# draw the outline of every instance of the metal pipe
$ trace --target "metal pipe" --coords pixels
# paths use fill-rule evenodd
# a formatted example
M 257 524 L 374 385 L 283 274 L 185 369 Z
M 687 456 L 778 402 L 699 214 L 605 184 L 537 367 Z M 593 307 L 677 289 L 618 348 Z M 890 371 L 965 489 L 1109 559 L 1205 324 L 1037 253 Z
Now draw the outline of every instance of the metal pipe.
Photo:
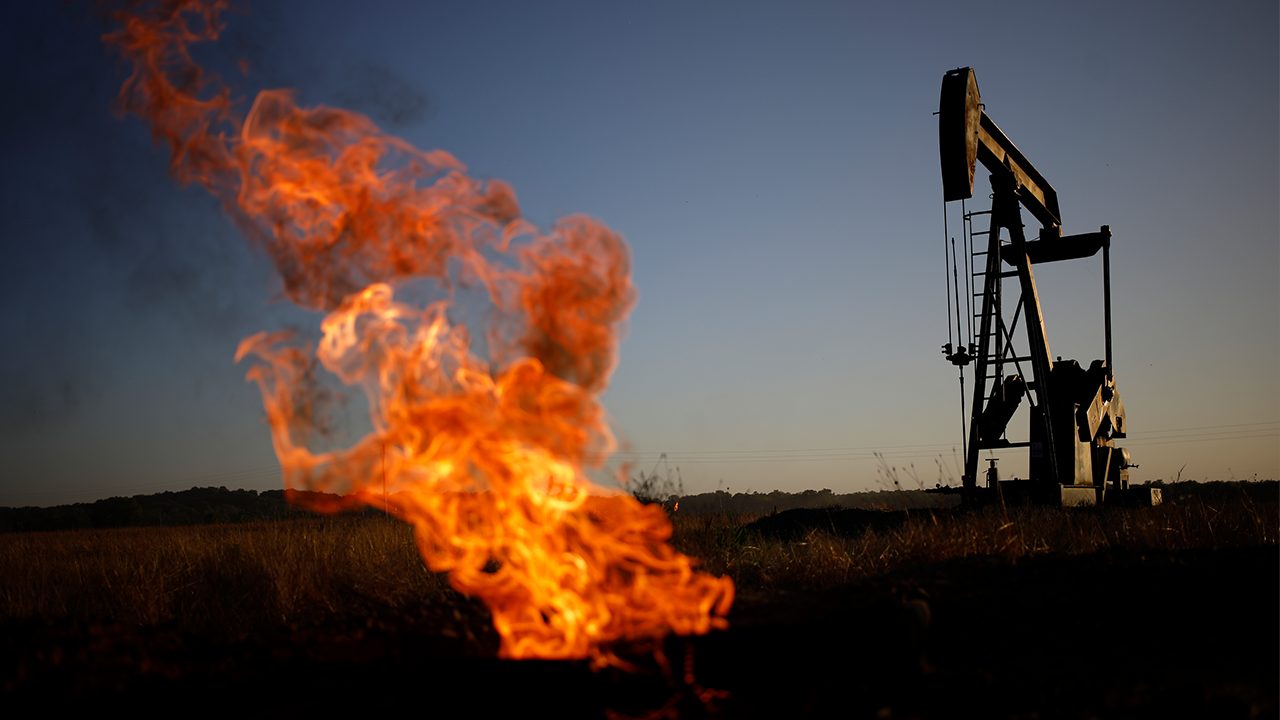
M 1114 382 L 1114 371 L 1112 351 L 1112 322 L 1111 299 L 1111 280 L 1109 254 L 1111 231 L 1109 226 L 1103 225 L 1100 230 L 1104 237 L 1103 248 L 1105 334 L 1106 365 L 1109 379 Z

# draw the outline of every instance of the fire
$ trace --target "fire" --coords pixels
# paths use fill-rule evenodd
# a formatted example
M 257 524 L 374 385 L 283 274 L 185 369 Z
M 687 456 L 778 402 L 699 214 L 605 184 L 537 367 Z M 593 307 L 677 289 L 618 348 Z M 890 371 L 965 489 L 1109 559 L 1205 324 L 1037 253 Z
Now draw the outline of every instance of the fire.
M 286 333 L 260 333 L 242 341 L 235 358 L 260 358 L 247 377 L 259 384 L 286 488 L 326 491 L 381 508 L 383 478 L 400 517 L 414 526 L 419 549 L 430 570 L 447 573 L 457 590 L 480 598 L 490 607 L 507 658 L 592 658 L 598 664 L 618 662 L 610 643 L 722 629 L 734 595 L 732 581 L 694 571 L 694 561 L 667 545 L 672 527 L 663 510 L 593 485 L 585 470 L 600 466 L 615 446 L 600 397 L 616 364 L 619 334 L 635 301 L 628 246 L 621 237 L 591 217 L 569 216 L 545 233 L 521 218 L 514 192 L 506 183 L 471 179 L 462 164 L 444 150 L 425 152 L 384 133 L 363 115 L 328 107 L 299 108 L 287 90 L 263 91 L 241 118 L 228 90 L 191 60 L 188 45 L 218 38 L 225 1 L 180 0 L 116 17 L 122 28 L 103 37 L 133 68 L 118 97 L 120 112 L 139 115 L 171 152 L 171 172 L 181 184 L 199 183 L 222 200 L 225 213 L 276 263 L 287 297 L 302 307 L 327 312 L 318 346 L 303 345 Z M 361 388 L 368 399 L 373 432 L 346 449 L 313 452 L 306 444 L 313 431 L 311 374 L 317 362 L 347 385 Z M 495 308 L 484 331 L 486 353 L 473 352 L 469 328 L 452 320 L 450 299 L 420 306 L 396 300 L 397 291 L 422 278 L 436 282 L 451 299 L 458 288 L 484 288 Z

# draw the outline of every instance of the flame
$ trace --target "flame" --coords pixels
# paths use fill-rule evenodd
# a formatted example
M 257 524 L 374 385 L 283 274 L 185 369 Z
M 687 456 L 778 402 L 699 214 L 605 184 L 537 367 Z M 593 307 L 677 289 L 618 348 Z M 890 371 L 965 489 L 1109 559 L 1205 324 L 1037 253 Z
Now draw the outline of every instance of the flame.
M 198 183 L 218 197 L 237 226 L 274 260 L 287 297 L 302 307 L 327 312 L 318 346 L 307 346 L 286 333 L 259 333 L 241 342 L 235 360 L 254 355 L 261 360 L 246 376 L 259 385 L 286 489 L 323 491 L 381 507 L 383 479 L 401 518 L 413 524 L 420 552 L 431 571 L 447 572 L 454 587 L 487 603 L 502 639 L 501 656 L 509 658 L 591 658 L 598 664 L 621 664 L 610 643 L 725 628 L 734 590 L 731 580 L 694 571 L 695 561 L 668 546 L 672 526 L 662 509 L 594 485 L 586 475 L 616 448 L 600 398 L 616 364 L 619 335 L 637 296 L 631 282 L 629 248 L 621 237 L 593 218 L 571 215 L 545 233 L 523 219 L 510 185 L 470 178 L 462 164 L 444 150 L 425 152 L 384 133 L 363 115 L 326 107 L 299 108 L 288 90 L 263 91 L 241 118 L 228 90 L 191 60 L 189 44 L 218 39 L 225 0 L 169 0 L 154 8 L 116 15 L 120 29 L 103 37 L 133 68 L 118 97 L 118 111 L 140 116 L 171 153 L 170 172 L 182 184 Z M 306 444 L 315 431 L 315 362 L 367 396 L 373 432 L 346 449 L 313 452 Z M 469 329 L 450 319 L 451 299 L 420 306 L 396 301 L 397 289 L 426 277 L 455 297 L 457 288 L 483 287 L 495 308 L 485 329 L 486 353 L 473 352 Z

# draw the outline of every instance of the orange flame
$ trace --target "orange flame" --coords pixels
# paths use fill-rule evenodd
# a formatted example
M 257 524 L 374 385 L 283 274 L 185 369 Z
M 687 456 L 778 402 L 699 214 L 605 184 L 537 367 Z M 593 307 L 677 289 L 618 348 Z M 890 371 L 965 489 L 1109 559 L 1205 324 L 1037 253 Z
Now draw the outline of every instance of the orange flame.
M 289 299 L 306 308 L 328 311 L 318 348 L 290 345 L 288 333 L 260 333 L 241 342 L 236 361 L 252 353 L 264 361 L 247 373 L 260 387 L 287 489 L 321 490 L 380 507 L 383 472 L 400 516 L 414 525 L 418 545 L 430 570 L 449 573 L 452 586 L 487 602 L 507 658 L 593 658 L 597 664 L 620 663 L 608 644 L 621 640 L 701 633 L 725 626 L 734 584 L 693 570 L 694 561 L 668 546 L 672 526 L 661 509 L 597 487 L 585 475 L 616 448 L 600 399 L 616 363 L 619 334 L 635 301 L 627 243 L 601 223 L 585 216 L 566 217 L 545 234 L 521 218 L 513 190 L 505 183 L 470 179 L 461 163 L 444 151 L 424 152 L 381 131 L 364 115 L 327 107 L 299 108 L 288 91 L 262 91 L 241 120 L 228 91 L 191 60 L 188 45 L 218 38 L 223 0 L 172 0 L 153 10 L 116 16 L 123 27 L 103 38 L 134 66 L 119 95 L 119 110 L 141 116 L 171 152 L 171 172 L 180 183 L 200 183 L 222 200 L 226 213 L 276 264 Z M 315 362 L 367 395 L 373 431 L 348 449 L 314 453 L 305 446 L 313 425 L 311 373 Z M 496 309 L 486 330 L 487 360 L 472 352 L 468 328 L 450 321 L 448 299 L 421 308 L 395 301 L 396 287 L 424 277 L 445 287 L 483 285 Z

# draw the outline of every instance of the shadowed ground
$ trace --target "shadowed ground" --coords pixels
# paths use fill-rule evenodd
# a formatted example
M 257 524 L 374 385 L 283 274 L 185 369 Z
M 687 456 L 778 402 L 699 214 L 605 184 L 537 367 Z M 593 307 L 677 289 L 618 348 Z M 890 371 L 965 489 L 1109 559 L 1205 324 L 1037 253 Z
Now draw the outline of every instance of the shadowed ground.
M 1280 555 L 1275 546 L 1161 551 L 1117 548 L 1087 555 L 1045 555 L 1017 560 L 987 556 L 952 559 L 818 591 L 744 591 L 732 611 L 730 631 L 692 639 L 669 638 L 663 646 L 672 666 L 669 678 L 645 654 L 636 655 L 641 673 L 591 672 L 583 662 L 502 662 L 493 658 L 497 643 L 483 608 L 460 597 L 454 605 L 390 610 L 288 630 L 235 637 L 193 635 L 168 625 L 144 629 L 108 625 L 9 621 L 3 629 L 6 706 L 107 708 L 113 704 L 137 712 L 293 717 L 337 710 L 439 712 L 459 701 L 477 716 L 545 710 L 562 717 L 644 716 L 762 718 L 785 717 L 1276 717 L 1280 670 L 1277 654 Z

